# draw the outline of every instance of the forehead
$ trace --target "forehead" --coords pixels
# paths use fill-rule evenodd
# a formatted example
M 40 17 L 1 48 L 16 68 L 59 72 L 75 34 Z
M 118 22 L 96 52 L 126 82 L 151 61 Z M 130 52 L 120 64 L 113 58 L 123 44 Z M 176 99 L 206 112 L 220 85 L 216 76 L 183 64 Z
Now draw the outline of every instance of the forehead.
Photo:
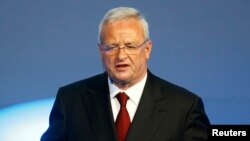
M 134 18 L 129 18 L 131 19 L 125 19 L 114 21 L 115 22 L 105 23 L 103 26 L 101 34 L 102 36 L 103 41 L 110 40 L 120 40 L 129 39 L 129 40 L 133 39 L 142 38 L 143 40 L 144 36 L 144 31 L 142 27 L 142 26 L 138 20 Z

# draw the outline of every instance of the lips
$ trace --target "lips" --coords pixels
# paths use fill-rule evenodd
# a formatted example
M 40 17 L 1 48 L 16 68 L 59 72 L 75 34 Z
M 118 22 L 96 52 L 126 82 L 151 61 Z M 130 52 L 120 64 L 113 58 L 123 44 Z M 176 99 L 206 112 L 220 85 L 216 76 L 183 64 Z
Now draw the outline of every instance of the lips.
M 127 64 L 118 64 L 114 67 L 118 70 L 121 71 L 125 70 L 130 66 Z

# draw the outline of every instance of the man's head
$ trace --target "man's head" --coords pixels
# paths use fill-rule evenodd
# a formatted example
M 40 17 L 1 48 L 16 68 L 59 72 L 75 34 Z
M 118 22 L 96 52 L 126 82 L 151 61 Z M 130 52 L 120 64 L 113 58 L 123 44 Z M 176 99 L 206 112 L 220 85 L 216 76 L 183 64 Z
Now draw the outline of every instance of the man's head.
M 123 89 L 127 89 L 143 79 L 147 71 L 147 59 L 149 59 L 152 47 L 152 43 L 149 39 L 149 35 L 148 24 L 144 18 L 136 9 L 125 7 L 120 7 L 118 8 L 114 8 L 107 12 L 100 24 L 99 29 L 99 49 L 103 65 L 109 76 L 117 86 Z

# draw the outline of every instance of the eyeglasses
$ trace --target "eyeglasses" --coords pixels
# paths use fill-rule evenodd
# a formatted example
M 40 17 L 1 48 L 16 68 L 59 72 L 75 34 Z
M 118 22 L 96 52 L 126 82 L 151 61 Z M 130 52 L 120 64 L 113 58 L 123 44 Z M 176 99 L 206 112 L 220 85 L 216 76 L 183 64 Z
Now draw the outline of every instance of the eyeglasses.
M 129 55 L 136 54 L 138 49 L 144 46 L 147 41 L 149 41 L 149 39 L 146 39 L 143 43 L 137 46 L 135 45 L 125 45 L 121 47 L 118 45 L 112 45 L 108 46 L 110 45 L 99 44 L 99 46 L 103 48 L 108 55 L 114 55 L 118 54 L 119 50 L 120 49 L 124 49 L 127 54 Z

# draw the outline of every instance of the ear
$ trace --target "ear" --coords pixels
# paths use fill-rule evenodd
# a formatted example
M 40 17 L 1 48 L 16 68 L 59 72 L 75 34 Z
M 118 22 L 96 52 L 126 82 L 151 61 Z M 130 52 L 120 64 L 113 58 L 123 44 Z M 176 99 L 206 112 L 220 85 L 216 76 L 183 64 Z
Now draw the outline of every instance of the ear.
M 148 60 L 150 57 L 151 51 L 153 46 L 152 45 L 152 40 L 151 40 L 147 41 L 147 43 L 145 45 L 145 55 Z
M 98 47 L 99 53 L 102 58 L 104 51 L 100 43 L 98 43 Z
M 102 44 L 100 43 L 97 44 L 100 54 L 102 52 L 103 52 Z

